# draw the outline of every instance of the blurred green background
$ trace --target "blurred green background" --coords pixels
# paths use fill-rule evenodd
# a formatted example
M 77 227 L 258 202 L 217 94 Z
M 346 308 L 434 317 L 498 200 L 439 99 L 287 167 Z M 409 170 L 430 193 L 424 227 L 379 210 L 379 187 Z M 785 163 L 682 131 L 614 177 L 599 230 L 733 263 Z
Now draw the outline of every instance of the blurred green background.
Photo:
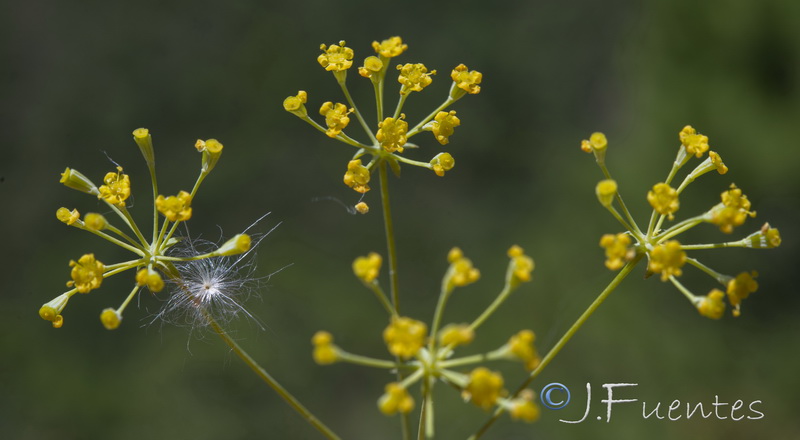
M 119 249 L 59 223 L 53 214 L 60 205 L 86 212 L 105 209 L 95 200 L 58 184 L 59 173 L 72 166 L 97 181 L 114 167 L 106 156 L 123 165 L 134 181 L 134 216 L 146 224 L 150 210 L 146 167 L 129 133 L 146 126 L 154 136 L 162 192 L 170 194 L 192 186 L 199 164 L 194 139 L 216 137 L 226 145 L 223 158 L 195 199 L 191 232 L 209 239 L 236 234 L 268 211 L 272 214 L 254 229 L 264 232 L 281 223 L 257 249 L 258 274 L 265 276 L 291 264 L 264 282 L 259 296 L 246 304 L 266 329 L 244 319 L 233 322 L 231 330 L 249 352 L 345 439 L 396 439 L 398 422 L 379 413 L 375 403 L 392 377 L 383 371 L 341 364 L 320 368 L 311 359 L 310 337 L 320 328 L 333 332 L 339 345 L 356 353 L 387 358 L 381 335 L 387 319 L 373 296 L 351 274 L 352 258 L 385 249 L 377 190 L 366 196 L 374 212 L 355 217 L 342 208 L 359 200 L 340 180 L 352 151 L 313 130 L 280 107 L 285 96 L 307 89 L 311 114 L 326 100 L 343 100 L 332 77 L 317 64 L 318 45 L 346 39 L 360 65 L 372 41 L 399 34 L 411 48 L 397 62 L 421 62 L 440 71 L 431 87 L 409 99 L 405 112 L 412 123 L 427 114 L 448 93 L 450 68 L 462 62 L 484 74 L 481 94 L 467 97 L 454 106 L 462 122 L 447 148 L 458 164 L 444 179 L 408 166 L 400 179 L 391 178 L 403 314 L 430 321 L 449 248 L 458 245 L 482 271 L 482 281 L 456 292 L 444 317 L 447 322 L 469 321 L 491 301 L 502 284 L 506 248 L 517 242 L 537 261 L 534 282 L 519 289 L 461 354 L 492 350 L 521 328 L 533 328 L 542 355 L 612 278 L 597 242 L 603 233 L 619 231 L 616 222 L 597 204 L 593 190 L 602 173 L 577 146 L 593 131 L 603 130 L 610 140 L 608 163 L 636 217 L 647 219 L 645 192 L 665 177 L 678 145 L 677 131 L 689 123 L 708 136 L 731 170 L 724 176 L 709 174 L 685 191 L 678 219 L 704 211 L 732 181 L 745 190 L 759 216 L 733 233 L 739 238 L 768 221 L 783 232 L 783 246 L 770 252 L 734 249 L 702 253 L 703 261 L 728 274 L 757 269 L 760 290 L 746 301 L 740 319 L 704 320 L 675 288 L 656 279 L 643 280 L 641 267 L 612 296 L 535 383 L 536 390 L 554 380 L 572 388 L 576 402 L 560 412 L 543 409 L 541 420 L 531 425 L 501 420 L 486 438 L 744 439 L 800 437 L 798 357 L 797 234 L 800 149 L 800 2 L 788 0 L 733 1 L 413 2 L 120 2 L 44 0 L 4 4 L 0 16 L 0 111 L 5 140 L 0 148 L 0 199 L 4 234 L 0 283 L 0 437 L 11 439 L 269 438 L 314 439 L 321 437 L 250 373 L 214 334 L 150 322 L 162 303 L 146 294 L 126 311 L 124 324 L 115 332 L 104 331 L 97 317 L 103 308 L 120 304 L 133 275 L 108 280 L 99 291 L 72 299 L 60 331 L 36 317 L 39 306 L 62 292 L 69 275 L 68 261 L 90 251 L 109 263 L 128 257 Z M 616 406 L 611 423 L 597 422 L 603 383 L 634 382 L 640 386 L 621 395 L 667 406 L 672 402 L 761 401 L 762 420 L 643 420 L 639 403 Z M 443 385 L 437 389 L 437 439 L 466 438 L 489 417 Z M 348 83 L 366 116 L 371 120 L 371 85 L 351 71 Z M 585 383 L 593 383 L 594 407 L 587 422 L 571 426 L 557 420 L 581 418 Z M 407 156 L 426 161 L 442 149 L 429 134 Z M 688 267 L 684 284 L 704 295 L 715 283 Z M 717 229 L 704 224 L 688 236 L 698 242 L 727 240 Z M 525 377 L 517 364 L 497 364 L 512 389 Z M 386 92 L 393 107 L 393 78 L 390 73 Z M 363 138 L 354 120 L 350 135 Z

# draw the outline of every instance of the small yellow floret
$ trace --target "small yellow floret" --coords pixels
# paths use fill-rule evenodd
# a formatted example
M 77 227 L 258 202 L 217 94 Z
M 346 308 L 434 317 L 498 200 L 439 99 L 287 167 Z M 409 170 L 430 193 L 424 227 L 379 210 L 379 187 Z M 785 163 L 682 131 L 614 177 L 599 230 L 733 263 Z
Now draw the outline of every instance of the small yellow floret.
M 80 217 L 80 213 L 75 208 L 71 211 L 64 207 L 60 207 L 57 211 L 56 215 L 59 220 L 67 225 L 71 225 L 75 223 Z
M 474 338 L 474 332 L 467 324 L 449 324 L 442 329 L 440 333 L 440 341 L 442 346 L 448 346 L 452 345 L 453 347 L 468 344 L 472 342 Z
M 464 92 L 471 94 L 475 94 L 479 93 L 481 88 L 479 85 L 482 80 L 482 74 L 477 71 L 469 71 L 467 67 L 463 64 L 460 64 L 451 71 L 451 77 L 455 84 L 454 83 L 455 88 L 460 89 L 460 93 L 456 90 L 451 89 L 451 96 L 455 99 L 463 95 Z
M 605 265 L 610 270 L 617 270 L 623 267 L 627 261 L 631 259 L 633 251 L 630 247 L 632 241 L 630 236 L 624 233 L 620 233 L 616 235 L 610 234 L 606 234 L 601 237 L 600 246 L 604 248 L 606 257 Z
M 384 66 L 382 61 L 378 57 L 370 56 L 365 58 L 363 67 L 359 67 L 358 70 L 359 74 L 364 77 L 373 79 L 377 79 L 378 75 L 377 74 L 382 71 Z
M 757 277 L 757 272 L 753 271 L 751 273 L 743 272 L 738 275 L 727 283 L 727 296 L 731 305 L 734 306 L 733 315 L 738 317 L 740 314 L 740 307 L 741 301 L 747 298 L 752 293 L 756 292 L 758 288 L 758 283 L 753 279 Z
M 301 89 L 296 96 L 290 96 L 286 98 L 283 102 L 283 106 L 286 111 L 296 115 L 297 116 L 303 118 L 307 117 L 307 111 L 304 104 L 307 102 L 307 93 Z
M 362 165 L 361 159 L 356 159 L 348 162 L 347 170 L 343 178 L 343 182 L 357 192 L 361 193 L 365 193 L 370 190 L 368 183 L 370 180 L 370 173 L 369 169 Z
M 365 283 L 370 283 L 378 277 L 381 265 L 382 265 L 382 258 L 378 253 L 372 252 L 365 257 L 359 257 L 354 260 L 352 267 L 355 275 Z
M 413 91 L 421 91 L 433 82 L 431 76 L 436 74 L 436 70 L 432 70 L 429 74 L 426 66 L 420 63 L 414 64 L 409 63 L 402 65 L 398 65 L 397 68 L 400 72 L 398 79 L 398 81 L 402 86 L 400 92 L 401 96 L 407 94 Z
M 320 115 L 324 116 L 326 120 L 326 124 L 328 128 L 325 133 L 329 137 L 334 138 L 340 134 L 342 130 L 346 128 L 350 121 L 350 119 L 347 115 L 353 111 L 353 109 L 348 109 L 346 105 L 339 103 L 325 102 L 320 109 Z
M 652 190 L 648 192 L 647 197 L 648 201 L 655 211 L 662 215 L 668 215 L 670 220 L 674 219 L 674 214 L 679 208 L 679 200 L 677 191 L 665 183 L 659 183 L 653 186 Z
M 104 200 L 108 203 L 122 207 L 125 207 L 125 201 L 131 195 L 130 183 L 130 179 L 128 175 L 122 174 L 123 168 L 118 166 L 117 168 L 117 172 L 108 172 L 104 178 L 104 184 L 98 188 L 99 192 L 98 197 Z
M 603 133 L 599 132 L 594 132 L 589 139 L 589 143 L 593 151 L 601 151 L 606 149 L 608 144 L 607 138 Z
M 448 259 L 451 263 L 448 283 L 453 287 L 462 287 L 475 282 L 480 278 L 480 271 L 474 267 L 472 261 L 469 259 L 464 257 L 459 248 L 453 248 L 448 256 Z
M 526 329 L 521 331 L 515 335 L 511 337 L 508 343 L 509 349 L 512 355 L 521 360 L 525 364 L 525 368 L 530 372 L 540 364 L 540 358 L 534 346 L 535 338 L 534 332 Z
M 356 211 L 360 214 L 367 214 L 369 211 L 369 206 L 364 202 L 359 202 L 354 207 Z
M 434 172 L 437 176 L 442 177 L 445 175 L 446 171 L 450 171 L 455 165 L 455 161 L 453 157 L 448 153 L 440 153 L 435 156 L 430 162 Z
M 748 236 L 744 239 L 745 244 L 747 247 L 763 249 L 764 248 L 772 248 L 780 246 L 782 240 L 778 229 L 770 227 L 769 223 L 765 223 L 760 230 Z
M 87 213 L 84 217 L 84 224 L 87 229 L 94 231 L 100 231 L 106 228 L 108 223 L 104 216 L 100 214 L 96 213 Z
M 511 417 L 516 420 L 521 420 L 529 423 L 538 420 L 540 413 L 539 407 L 533 402 L 534 394 L 532 390 L 526 389 L 521 392 L 517 398 L 510 402 L 511 406 L 510 413 Z
M 725 295 L 720 289 L 714 289 L 706 296 L 701 296 L 696 306 L 700 314 L 712 319 L 720 319 L 725 311 L 725 303 L 722 301 Z
M 407 140 L 408 123 L 403 120 L 406 115 L 402 114 L 397 118 L 387 118 L 383 121 L 379 123 L 379 128 L 376 137 L 385 151 L 391 153 L 396 151 L 402 153 Z
M 249 235 L 245 234 L 237 234 L 217 249 L 214 253 L 217 256 L 229 256 L 243 253 L 249 251 L 251 244 L 251 239 Z
M 456 115 L 456 111 L 451 111 L 447 112 L 441 111 L 436 114 L 433 121 L 425 125 L 430 125 L 431 130 L 436 139 L 441 145 L 445 145 L 449 143 L 449 138 L 454 132 L 455 127 L 460 125 L 460 120 Z
M 679 136 L 681 143 L 685 148 L 689 155 L 694 155 L 699 159 L 709 148 L 708 137 L 700 134 L 697 134 L 695 129 L 688 125 L 683 128 L 679 134 Z
M 71 273 L 72 280 L 66 284 L 70 287 L 74 286 L 79 293 L 87 293 L 94 289 L 99 288 L 102 283 L 103 279 L 104 266 L 101 262 L 96 260 L 93 254 L 85 254 L 79 258 L 78 262 L 71 260 L 69 264 L 72 268 Z
M 728 168 L 723 162 L 721 156 L 717 153 L 713 151 L 709 151 L 709 157 L 712 163 L 717 171 L 720 175 L 726 174 L 728 172 Z
M 317 60 L 322 67 L 329 71 L 339 72 L 340 71 L 345 71 L 351 67 L 354 54 L 353 50 L 350 48 L 345 46 L 345 41 L 341 40 L 338 45 L 334 44 L 329 47 L 323 44 L 319 47 L 324 53 L 318 56 Z
M 604 207 L 610 207 L 617 193 L 618 188 L 617 184 L 614 180 L 610 179 L 606 179 L 599 182 L 596 187 L 596 194 L 599 201 Z
M 385 393 L 378 401 L 379 410 L 386 415 L 393 415 L 399 412 L 402 413 L 408 413 L 414 408 L 414 401 L 405 388 L 399 383 L 394 382 L 385 386 Z
M 323 331 L 318 331 L 312 338 L 312 344 L 315 346 L 312 354 L 315 362 L 320 365 L 327 365 L 336 362 L 338 358 L 335 345 L 333 343 L 333 337 L 329 332 Z
M 686 263 L 687 258 L 686 253 L 682 250 L 679 242 L 675 240 L 669 240 L 655 247 L 650 253 L 650 258 L 648 266 L 649 271 L 655 273 L 661 273 L 661 281 L 667 281 L 670 276 L 680 276 L 682 273 L 681 267 Z
M 743 194 L 741 189 L 732 184 L 730 189 L 721 194 L 722 204 L 714 207 L 710 212 L 710 222 L 718 226 L 723 233 L 732 233 L 734 227 L 742 225 L 748 216 L 755 217 L 757 213 L 749 211 L 751 204 L 746 195 Z
M 498 399 L 506 393 L 503 388 L 504 382 L 500 373 L 491 371 L 484 367 L 479 367 L 470 372 L 470 381 L 464 391 L 464 396 L 483 409 L 487 410 L 497 403 Z
M 403 359 L 408 359 L 414 356 L 424 344 L 427 336 L 427 327 L 425 323 L 406 317 L 393 317 L 392 321 L 386 328 L 383 333 L 384 340 L 390 353 Z
M 147 286 L 150 291 L 154 293 L 159 292 L 164 289 L 164 282 L 162 278 L 158 272 L 147 268 L 141 268 L 137 273 L 135 278 L 137 285 L 142 286 Z
M 94 183 L 81 173 L 70 168 L 66 168 L 62 174 L 59 182 L 70 188 L 78 190 L 89 194 L 96 195 L 98 194 L 98 189 Z
M 66 306 L 70 296 L 66 293 L 64 293 L 55 298 L 41 307 L 39 311 L 39 315 L 43 319 L 51 322 L 54 328 L 60 328 L 63 324 L 63 318 L 61 313 Z
M 514 245 L 508 250 L 507 254 L 511 260 L 510 262 L 511 278 L 512 285 L 516 285 L 522 282 L 527 282 L 531 280 L 531 274 L 535 266 L 533 259 L 525 254 L 523 249 L 517 245 Z
M 371 44 L 374 51 L 383 57 L 390 58 L 401 55 L 408 47 L 408 45 L 403 43 L 401 37 L 397 36 L 393 36 L 388 39 L 384 40 L 379 43 L 375 41 Z
M 177 196 L 164 197 L 162 194 L 157 197 L 155 202 L 157 210 L 165 216 L 168 220 L 173 222 L 190 220 L 192 213 L 191 203 L 192 199 L 190 193 L 181 190 Z
M 119 327 L 121 323 L 122 317 L 115 309 L 111 308 L 105 308 L 99 317 L 104 327 L 109 330 L 113 330 Z

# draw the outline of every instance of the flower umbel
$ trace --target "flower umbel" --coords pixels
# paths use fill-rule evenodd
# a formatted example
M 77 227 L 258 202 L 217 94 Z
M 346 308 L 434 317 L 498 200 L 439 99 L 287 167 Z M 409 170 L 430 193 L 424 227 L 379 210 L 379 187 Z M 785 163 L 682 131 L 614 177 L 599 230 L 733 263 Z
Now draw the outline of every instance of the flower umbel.
M 728 301 L 733 307 L 733 316 L 740 316 L 740 302 L 757 289 L 757 283 L 753 280 L 755 274 L 743 273 L 734 278 L 717 272 L 697 260 L 688 256 L 687 251 L 725 247 L 768 248 L 778 246 L 781 240 L 778 231 L 767 224 L 760 230 L 738 241 L 707 244 L 683 244 L 674 237 L 705 222 L 717 225 L 723 233 L 732 233 L 734 228 L 743 224 L 748 217 L 755 217 L 756 213 L 750 211 L 751 203 L 738 187 L 734 185 L 721 194 L 721 202 L 704 213 L 676 223 L 670 227 L 663 227 L 665 219 L 672 220 L 679 207 L 679 195 L 696 179 L 714 170 L 721 175 L 726 174 L 728 169 L 717 152 L 709 151 L 708 157 L 688 173 L 680 185 L 674 188 L 671 183 L 681 168 L 693 157 L 701 158 L 709 149 L 709 137 L 697 133 L 693 127 L 687 125 L 678 133 L 681 144 L 671 169 L 665 181 L 655 184 L 647 194 L 647 200 L 653 209 L 647 229 L 640 228 L 629 212 L 605 164 L 607 141 L 604 135 L 595 132 L 589 140 L 582 141 L 581 150 L 593 152 L 606 179 L 597 186 L 596 192 L 601 203 L 626 229 L 624 233 L 603 235 L 600 243 L 606 252 L 606 266 L 612 270 L 618 270 L 630 262 L 638 262 L 641 257 L 647 256 L 647 274 L 659 274 L 662 281 L 670 281 L 697 308 L 701 315 L 714 319 L 722 318 L 725 308 L 725 293 L 719 289 L 714 289 L 706 296 L 696 296 L 677 279 L 683 274 L 683 267 L 688 263 L 710 276 L 727 290 Z
M 126 201 L 131 195 L 131 178 L 118 167 L 116 172 L 108 172 L 103 179 L 104 184 L 98 188 L 82 174 L 69 168 L 62 175 L 61 182 L 71 188 L 93 195 L 105 202 L 107 206 L 130 231 L 126 233 L 101 214 L 89 213 L 81 221 L 77 210 L 58 209 L 57 216 L 64 223 L 90 232 L 135 254 L 134 259 L 119 263 L 106 265 L 97 260 L 93 254 L 85 254 L 76 261 L 70 261 L 72 280 L 66 284 L 71 289 L 40 308 L 40 316 L 59 328 L 63 323 L 62 311 L 70 297 L 77 293 L 87 293 L 100 287 L 105 278 L 129 270 L 137 269 L 133 289 L 118 308 L 107 308 L 100 315 L 101 322 L 108 329 L 115 329 L 120 325 L 125 308 L 144 286 L 154 293 L 164 289 L 163 275 L 172 280 L 181 279 L 182 275 L 178 267 L 185 262 L 245 252 L 249 247 L 251 239 L 242 233 L 235 244 L 203 254 L 196 253 L 184 256 L 173 256 L 166 254 L 179 240 L 174 234 L 179 223 L 190 219 L 192 215 L 191 203 L 200 185 L 219 159 L 223 145 L 214 139 L 198 141 L 195 145 L 202 156 L 200 174 L 191 192 L 181 191 L 175 196 L 158 195 L 155 168 L 155 157 L 149 130 L 142 128 L 133 131 L 133 137 L 143 155 L 149 169 L 153 188 L 153 237 L 148 241 L 127 210 Z M 176 296 L 188 297 L 185 293 Z M 165 217 L 162 222 L 159 213 Z

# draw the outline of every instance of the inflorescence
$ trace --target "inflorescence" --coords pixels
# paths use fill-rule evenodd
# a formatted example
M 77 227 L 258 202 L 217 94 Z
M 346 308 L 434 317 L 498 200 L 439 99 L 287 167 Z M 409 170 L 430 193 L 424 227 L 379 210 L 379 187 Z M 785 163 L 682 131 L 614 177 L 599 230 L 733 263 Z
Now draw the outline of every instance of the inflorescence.
M 721 194 L 721 201 L 705 212 L 675 223 L 671 227 L 662 228 L 666 219 L 672 221 L 680 206 L 679 196 L 697 177 L 713 171 L 724 174 L 728 171 L 719 154 L 709 150 L 709 139 L 690 126 L 686 126 L 679 133 L 680 145 L 677 156 L 665 181 L 656 183 L 647 194 L 646 198 L 653 210 L 646 230 L 641 229 L 629 212 L 605 164 L 605 157 L 608 144 L 606 137 L 601 133 L 595 133 L 581 144 L 582 151 L 593 154 L 606 179 L 597 184 L 596 193 L 599 201 L 627 229 L 623 233 L 602 235 L 600 246 L 605 249 L 606 259 L 605 265 L 611 270 L 617 270 L 637 258 L 645 255 L 648 261 L 647 275 L 658 274 L 662 281 L 669 281 L 688 298 L 701 315 L 714 319 L 722 318 L 726 306 L 724 299 L 726 295 L 735 316 L 740 316 L 741 302 L 758 289 L 755 271 L 743 272 L 735 276 L 719 273 L 694 258 L 689 257 L 686 251 L 730 247 L 765 249 L 777 247 L 781 242 L 779 231 L 766 223 L 758 230 L 739 240 L 708 244 L 683 244 L 674 237 L 702 223 L 709 223 L 718 227 L 723 233 L 730 234 L 749 217 L 755 217 L 756 213 L 751 210 L 751 203 L 741 190 L 733 184 Z M 719 283 L 724 290 L 714 288 L 706 295 L 695 295 L 678 280 L 686 263 L 696 267 Z M 707 157 L 691 171 L 677 187 L 671 186 L 678 171 L 694 157 L 703 158 L 708 151 Z M 619 206 L 620 212 L 615 208 L 614 201 Z
M 70 298 L 77 293 L 85 294 L 100 287 L 106 278 L 130 270 L 135 270 L 134 286 L 119 308 L 106 308 L 100 315 L 101 322 L 109 330 L 117 328 L 121 323 L 123 311 L 142 288 L 146 286 L 154 294 L 163 290 L 165 286 L 164 277 L 180 286 L 175 295 L 181 295 L 186 298 L 180 303 L 194 306 L 194 313 L 204 314 L 208 312 L 204 307 L 208 302 L 185 284 L 176 264 L 212 258 L 242 254 L 251 248 L 251 237 L 246 234 L 238 234 L 217 248 L 207 253 L 183 256 L 170 256 L 166 253 L 181 240 L 175 234 L 179 224 L 192 218 L 192 203 L 202 182 L 214 168 L 222 153 L 223 145 L 215 139 L 197 140 L 195 147 L 201 155 L 200 173 L 191 192 L 181 191 L 174 195 L 165 196 L 158 193 L 155 169 L 155 158 L 151 135 L 145 127 L 133 131 L 133 137 L 145 159 L 150 173 L 153 192 L 153 210 L 152 239 L 148 241 L 128 211 L 127 201 L 131 194 L 131 179 L 119 166 L 103 178 L 103 185 L 97 187 L 88 177 L 69 167 L 62 173 L 60 182 L 66 186 L 93 196 L 104 203 L 113 215 L 126 226 L 130 233 L 123 231 L 100 213 L 87 213 L 82 218 L 77 209 L 59 208 L 56 215 L 59 220 L 68 225 L 89 232 L 121 247 L 136 255 L 135 259 L 108 265 L 104 264 L 92 254 L 84 254 L 75 261 L 70 261 L 71 279 L 67 284 L 70 289 L 42 306 L 38 314 L 58 329 L 63 325 L 62 313 Z
M 349 162 L 343 179 L 344 183 L 355 191 L 363 194 L 370 190 L 369 184 L 371 173 L 386 163 L 397 176 L 400 172 L 400 163 L 426 168 L 441 176 L 454 167 L 455 161 L 450 153 L 444 152 L 437 154 L 427 162 L 416 161 L 402 155 L 406 149 L 418 148 L 408 140 L 423 131 L 430 131 L 441 146 L 448 145 L 450 137 L 461 123 L 454 110 L 444 111 L 465 95 L 479 93 L 482 74 L 476 71 L 471 71 L 462 64 L 454 68 L 451 73 L 452 82 L 449 94 L 441 105 L 411 128 L 402 112 L 405 101 L 414 92 L 420 92 L 432 83 L 436 70 L 430 70 L 423 64 L 398 64 L 399 99 L 392 115 L 384 114 L 384 86 L 391 59 L 404 53 L 408 46 L 397 36 L 371 44 L 377 55 L 367 56 L 357 73 L 372 82 L 375 94 L 377 120 L 375 125 L 368 124 L 352 99 L 346 84 L 347 73 L 353 63 L 354 52 L 343 41 L 329 46 L 321 45 L 322 54 L 317 59 L 321 66 L 332 73 L 344 93 L 347 103 L 323 102 L 318 113 L 325 118 L 324 125 L 316 122 L 309 115 L 305 105 L 308 98 L 307 93 L 301 90 L 294 96 L 287 97 L 283 103 L 285 110 L 297 116 L 328 136 L 356 148 L 356 152 Z M 359 142 L 344 132 L 351 120 L 350 115 L 354 115 L 370 139 L 366 142 Z M 366 214 L 368 207 L 361 201 L 356 211 Z M 361 159 L 366 155 L 370 156 L 366 163 Z

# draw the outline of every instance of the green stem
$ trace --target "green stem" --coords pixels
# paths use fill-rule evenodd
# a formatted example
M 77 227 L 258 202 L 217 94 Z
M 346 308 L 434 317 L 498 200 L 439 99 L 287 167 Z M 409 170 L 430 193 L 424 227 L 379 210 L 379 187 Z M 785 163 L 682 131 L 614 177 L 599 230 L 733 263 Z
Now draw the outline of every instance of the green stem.
M 395 314 L 399 314 L 399 305 L 398 286 L 397 267 L 396 246 L 392 220 L 388 186 L 387 166 L 385 161 L 381 161 L 378 166 L 379 168 L 379 175 L 381 190 L 381 196 L 387 245 L 390 283 L 390 293 Z
M 353 110 L 357 118 L 370 139 L 374 144 L 378 144 L 377 140 L 364 119 L 359 111 L 352 98 L 347 88 L 344 80 L 340 81 L 339 82 L 337 77 L 337 81 L 341 88 L 350 106 Z
M 662 243 L 664 241 L 668 239 L 684 232 L 698 225 L 704 221 L 704 216 L 700 216 L 696 217 L 690 218 L 679 223 L 674 225 L 659 236 L 656 236 L 658 243 Z
M 696 267 L 713 278 L 719 282 L 724 286 L 727 286 L 727 284 L 732 278 L 729 276 L 721 274 L 717 272 L 693 258 L 687 258 L 687 262 Z
M 539 365 L 531 372 L 529 376 L 512 395 L 510 399 L 517 397 L 521 391 L 525 389 L 543 370 L 555 357 L 596 310 L 630 273 L 632 270 L 644 256 L 644 254 L 638 254 L 635 258 L 626 264 L 626 265 L 573 324 L 550 351 L 546 354 Z M 501 406 L 496 410 L 494 414 L 469 440 L 474 440 L 482 436 L 506 410 Z
M 351 363 L 375 368 L 396 369 L 403 367 L 412 368 L 413 366 L 406 365 L 391 361 L 376 359 L 364 356 L 354 354 L 338 349 L 336 353 L 338 358 L 344 361 Z
M 643 239 L 644 235 L 625 204 L 618 190 L 615 196 L 615 200 L 618 202 L 630 225 L 634 228 L 630 229 L 631 233 L 640 241 L 644 241 Z M 604 163 L 598 163 L 598 164 L 606 179 L 613 180 L 607 168 Z
M 401 112 L 401 111 L 406 99 L 407 99 L 410 92 L 409 92 L 405 94 L 400 94 L 400 98 L 399 98 L 397 106 L 393 115 L 393 119 L 397 119 Z
M 376 280 L 371 281 L 373 282 L 367 283 L 363 283 L 374 292 L 377 298 L 381 304 L 391 316 L 396 316 L 396 313 L 385 293 L 380 286 Z
M 203 313 L 208 322 L 213 329 L 242 361 L 249 367 L 291 407 L 328 439 L 335 440 L 340 440 L 340 437 L 318 419 L 307 409 L 290 393 L 270 375 L 237 344 L 219 325 L 207 312 L 203 311 Z

